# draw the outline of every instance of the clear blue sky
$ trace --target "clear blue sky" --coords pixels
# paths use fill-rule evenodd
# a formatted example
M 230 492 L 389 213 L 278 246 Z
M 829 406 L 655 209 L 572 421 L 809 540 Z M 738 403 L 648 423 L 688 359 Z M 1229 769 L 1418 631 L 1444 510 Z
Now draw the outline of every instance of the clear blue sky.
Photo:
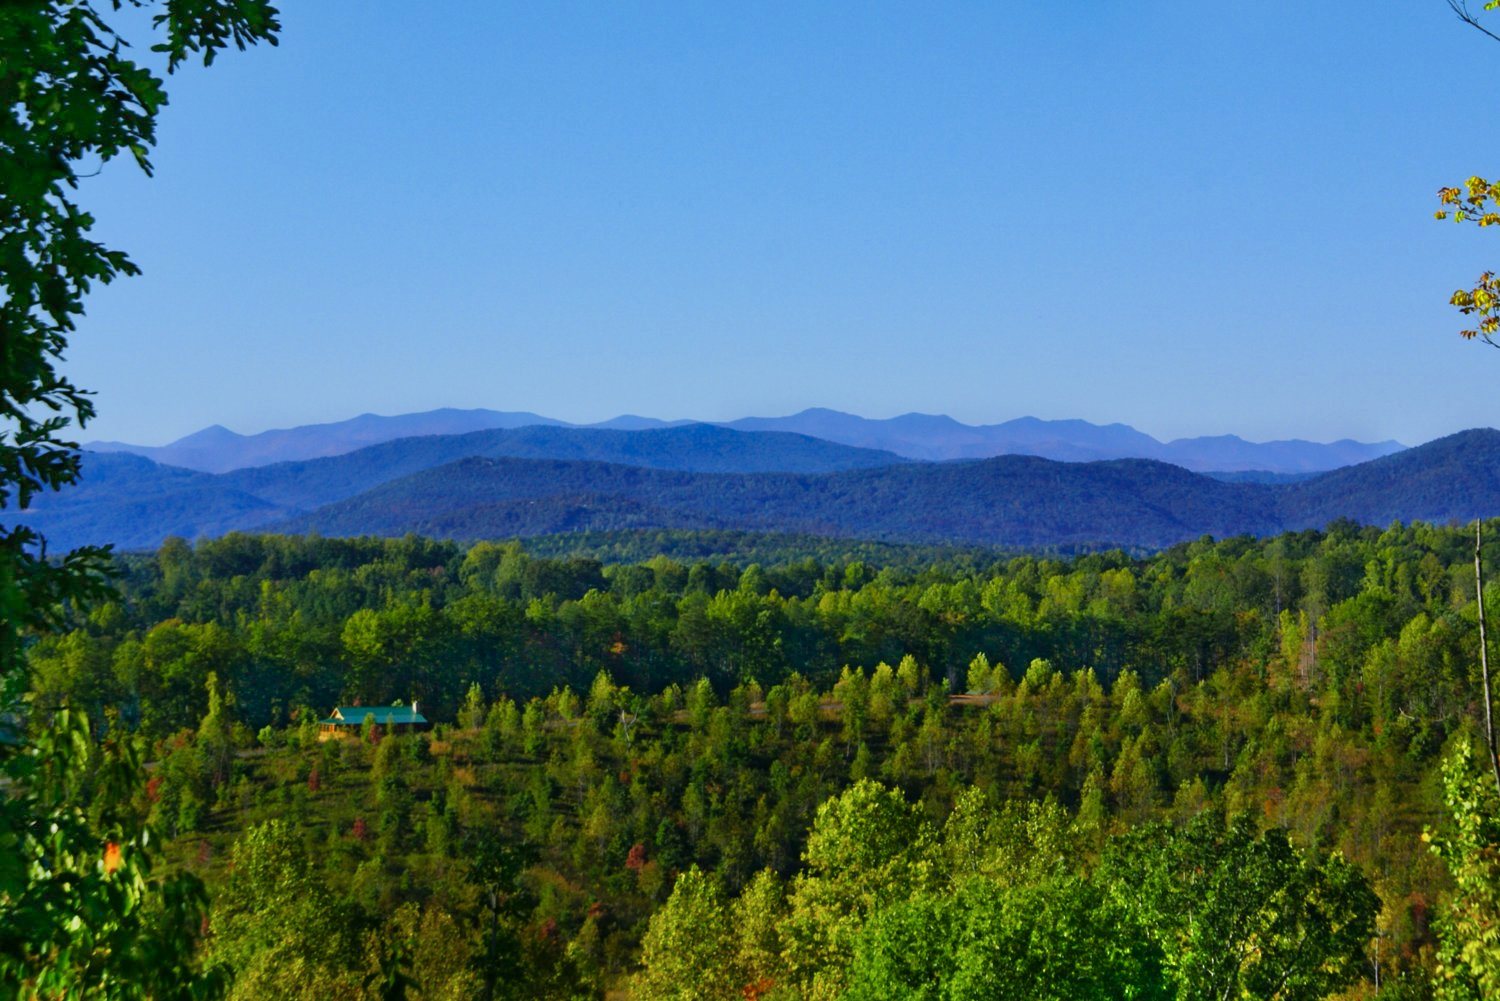
M 1500 352 L 1462 343 L 1448 293 L 1500 259 L 1500 235 L 1432 221 L 1437 187 L 1500 167 L 1485 104 L 1500 67 L 1500 46 L 1455 22 L 1442 0 L 943 4 L 642 4 L 368 3 L 290 0 L 281 47 L 233 54 L 172 79 L 151 181 L 119 161 L 83 187 L 104 239 L 130 250 L 147 274 L 96 293 L 69 356 L 68 371 L 98 393 L 101 416 L 83 435 L 158 444 L 214 422 L 241 431 L 443 406 L 526 409 L 581 422 L 632 413 L 713 419 L 786 413 L 816 404 L 881 417 L 919 409 L 984 423 L 1025 415 L 1127 422 L 1160 437 L 1232 432 L 1250 437 L 1397 438 L 1412 444 L 1471 425 L 1500 425 Z

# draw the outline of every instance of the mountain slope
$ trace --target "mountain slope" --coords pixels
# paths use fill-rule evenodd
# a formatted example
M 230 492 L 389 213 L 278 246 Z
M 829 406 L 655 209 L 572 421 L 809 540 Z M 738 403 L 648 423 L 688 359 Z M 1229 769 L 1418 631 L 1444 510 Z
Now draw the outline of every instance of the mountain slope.
M 913 413 L 879 421 L 817 407 L 784 417 L 715 422 L 720 426 L 741 431 L 778 431 L 805 435 L 848 446 L 888 451 L 907 458 L 932 461 L 985 458 L 1005 454 L 1035 455 L 1066 461 L 1089 461 L 1119 458 L 1152 458 L 1200 471 L 1261 470 L 1276 473 L 1308 473 L 1324 471 L 1394 453 L 1405 447 L 1394 441 L 1367 443 L 1345 440 L 1326 444 L 1297 440 L 1256 443 L 1231 435 L 1181 439 L 1165 443 L 1124 424 L 1097 425 L 1083 420 L 1043 420 L 1029 416 L 994 425 L 969 426 L 946 416 Z M 409 437 L 457 434 L 537 425 L 561 428 L 581 427 L 532 413 L 449 409 L 388 417 L 366 414 L 348 421 L 240 435 L 216 425 L 165 446 L 141 446 L 118 442 L 94 442 L 85 446 L 91 450 L 139 454 L 165 464 L 215 472 L 344 454 L 371 445 Z M 628 431 L 677 428 L 701 422 L 667 421 L 634 415 L 623 415 L 587 428 Z
M 1100 543 L 1158 547 L 1193 535 L 1271 531 L 1276 524 L 1271 487 L 1214 481 L 1171 466 L 1140 459 L 1077 465 L 1014 455 L 971 463 L 897 466 L 820 475 L 683 473 L 606 464 L 471 458 L 409 476 L 277 526 L 288 531 L 330 534 L 399 534 L 408 531 L 458 538 L 501 537 L 567 530 L 738 528 L 915 542 L 938 541 L 1007 546 L 1038 546 Z
M 460 539 L 630 528 L 759 530 L 899 541 L 1030 547 L 1112 544 L 1153 548 L 1203 535 L 1258 534 L 1323 525 L 1342 516 L 1378 526 L 1397 520 L 1450 521 L 1500 514 L 1500 431 L 1464 432 L 1397 455 L 1295 482 L 1267 483 L 1220 480 L 1147 459 L 1065 464 L 1034 457 L 1008 456 L 973 462 L 905 465 L 818 475 L 716 475 L 658 471 L 604 464 L 475 459 L 427 470 L 284 523 L 289 530 L 338 534 L 424 532 Z
M 396 478 L 471 456 L 509 456 L 610 461 L 642 467 L 702 471 L 764 471 L 819 472 L 907 463 L 891 453 L 853 448 L 799 435 L 780 433 L 745 433 L 705 424 L 640 431 L 616 431 L 537 426 L 395 440 L 334 457 L 253 467 L 217 475 L 157 464 L 146 458 L 125 453 L 85 453 L 83 481 L 73 489 L 40 498 L 33 509 L 18 518 L 43 530 L 57 547 L 108 539 L 132 547 L 152 547 L 170 533 L 189 537 L 255 527 L 355 495 Z
M 1419 519 L 1443 522 L 1500 514 L 1500 431 L 1467 431 L 1390 457 L 1292 482 L 1254 482 L 1238 477 L 1221 480 L 1149 459 L 1064 464 L 1036 457 L 1008 456 L 970 462 L 890 464 L 891 456 L 845 449 L 818 440 L 695 426 L 638 432 L 538 428 L 388 443 L 351 456 L 216 475 L 159 466 L 135 455 L 87 454 L 81 486 L 45 499 L 21 518 L 46 532 L 55 548 L 108 540 L 130 547 L 152 547 L 168 534 L 195 535 L 245 529 L 396 535 L 411 531 L 464 539 L 584 531 L 711 529 L 784 532 L 890 541 L 1025 547 L 1120 545 L 1152 549 L 1201 535 L 1261 534 L 1322 525 L 1341 516 L 1376 525 Z M 843 462 L 864 466 L 827 472 L 719 472 L 707 470 L 785 463 L 789 454 L 816 463 Z M 630 463 L 490 455 L 449 456 L 482 449 L 616 457 Z
M 1380 527 L 1395 521 L 1461 522 L 1500 515 L 1500 430 L 1474 429 L 1441 438 L 1420 447 L 1283 487 L 1281 504 L 1287 528 L 1318 527 L 1340 516 Z
M 170 534 L 191 538 L 220 535 L 230 531 L 256 528 L 296 513 L 296 509 L 277 504 L 223 483 L 211 474 L 162 466 L 140 456 L 89 452 L 83 456 L 80 481 L 63 492 L 39 496 L 27 512 L 6 512 L 6 521 L 30 524 L 42 532 L 55 552 L 86 544 L 111 543 L 126 549 L 153 548 Z
M 223 475 L 224 483 L 275 503 L 298 508 L 312 508 L 347 497 L 408 474 L 468 457 L 507 457 L 610 462 L 648 468 L 706 472 L 822 472 L 897 464 L 909 461 L 891 453 L 860 449 L 787 433 L 745 433 L 709 425 L 694 425 L 638 431 L 580 429 L 537 426 L 476 432 L 462 435 L 400 439 L 330 458 L 237 470 Z

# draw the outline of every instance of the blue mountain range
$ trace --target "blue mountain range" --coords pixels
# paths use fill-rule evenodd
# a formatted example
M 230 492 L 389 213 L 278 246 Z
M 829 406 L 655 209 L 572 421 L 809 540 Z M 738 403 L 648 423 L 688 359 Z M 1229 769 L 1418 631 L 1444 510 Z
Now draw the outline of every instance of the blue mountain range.
M 1030 416 L 992 425 L 967 425 L 946 416 L 913 413 L 886 419 L 872 419 L 815 407 L 783 418 L 750 417 L 719 424 L 732 430 L 786 432 L 855 447 L 885 451 L 909 459 L 932 461 L 987 458 L 1007 454 L 1038 456 L 1063 461 L 1089 461 L 1124 458 L 1156 459 L 1199 472 L 1257 471 L 1280 474 L 1307 474 L 1338 468 L 1401 451 L 1405 446 L 1395 441 L 1367 443 L 1347 439 L 1324 444 L 1300 439 L 1254 443 L 1233 435 L 1187 438 L 1164 442 L 1121 423 L 1101 425 L 1081 420 L 1044 420 Z M 455 435 L 479 431 L 541 426 L 557 428 L 627 431 L 671 429 L 699 422 L 624 415 L 599 424 L 578 425 L 528 412 L 443 409 L 391 417 L 366 414 L 342 422 L 310 425 L 243 435 L 215 425 L 161 447 L 100 440 L 85 445 L 90 451 L 134 453 L 168 465 L 215 473 L 250 467 L 340 455 L 383 442 L 419 436 Z

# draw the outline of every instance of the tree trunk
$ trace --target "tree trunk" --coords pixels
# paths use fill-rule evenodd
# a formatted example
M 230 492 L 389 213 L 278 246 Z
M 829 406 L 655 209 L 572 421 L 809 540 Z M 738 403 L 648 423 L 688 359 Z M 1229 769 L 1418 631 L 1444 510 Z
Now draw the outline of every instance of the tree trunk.
M 1500 759 L 1497 755 L 1492 709 L 1491 687 L 1488 666 L 1486 625 L 1484 607 L 1481 547 L 1482 539 L 1482 520 L 1476 519 L 1475 554 L 1476 594 L 1480 645 L 1483 705 L 1487 756 L 1495 779 L 1497 792 L 1500 792 Z

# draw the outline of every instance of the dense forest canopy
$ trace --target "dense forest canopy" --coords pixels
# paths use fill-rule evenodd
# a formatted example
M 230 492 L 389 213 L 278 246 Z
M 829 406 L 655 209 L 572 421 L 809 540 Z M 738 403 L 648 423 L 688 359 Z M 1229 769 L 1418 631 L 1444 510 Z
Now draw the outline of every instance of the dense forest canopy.
M 123 558 L 120 598 L 80 612 L 29 650 L 37 726 L 52 705 L 86 712 L 100 735 L 129 733 L 146 742 L 155 769 L 138 805 L 172 841 L 175 864 L 204 877 L 215 901 L 205 961 L 236 972 L 236 996 L 363 996 L 365 976 L 414 977 L 421 997 L 568 996 L 629 987 L 639 996 L 1105 997 L 1127 969 L 1140 997 L 1199 997 L 1206 983 L 1237 996 L 1426 996 L 1439 981 L 1479 991 L 1442 932 L 1460 921 L 1463 875 L 1494 871 L 1444 863 L 1422 839 L 1432 829 L 1451 859 L 1484 859 L 1485 830 L 1452 828 L 1445 800 L 1489 793 L 1442 764 L 1479 731 L 1472 533 L 1423 524 L 1378 530 L 1340 522 L 1324 532 L 1198 541 L 1144 557 L 1113 551 L 1060 557 L 886 548 L 890 562 L 833 556 L 823 539 L 676 536 L 678 551 L 751 550 L 764 562 L 671 559 L 608 563 L 583 555 L 534 556 L 519 544 L 238 535 Z M 335 706 L 415 700 L 435 731 L 319 741 L 316 721 Z M 826 810 L 902 818 L 900 845 L 861 848 L 854 832 L 817 847 Z M 1201 869 L 1220 932 L 1180 926 L 1174 880 Z M 1278 993 L 1251 959 L 1305 939 L 1314 952 L 1289 961 Z M 1090 967 L 1066 943 L 1111 930 L 1109 961 Z M 297 905 L 263 896 L 249 872 L 301 886 Z M 1014 970 L 1053 971 L 1054 993 L 1025 993 Z M 964 951 L 970 932 L 1011 958 Z M 1246 951 L 1238 962 L 1214 965 L 1226 942 Z M 1253 912 L 1271 923 L 1251 934 L 1242 919 Z M 947 994 L 919 992 L 935 976 Z
M 158 738 L 202 716 L 206 670 L 215 670 L 247 726 L 284 722 L 300 707 L 418 698 L 449 719 L 473 682 L 489 697 L 544 695 L 560 684 L 585 689 L 599 671 L 645 695 L 706 676 L 721 695 L 742 682 L 769 688 L 797 672 L 815 685 L 830 685 L 845 665 L 867 669 L 910 655 L 955 689 L 972 657 L 981 652 L 1018 670 L 1041 657 L 1068 671 L 1091 668 L 1105 685 L 1129 668 L 1150 688 L 1167 679 L 1185 687 L 1243 663 L 1295 674 L 1317 699 L 1337 694 L 1347 725 L 1394 710 L 1402 696 L 1364 692 L 1363 658 L 1379 638 L 1394 639 L 1419 616 L 1425 635 L 1441 637 L 1421 671 L 1401 670 L 1402 683 L 1445 711 L 1418 714 L 1426 728 L 1446 726 L 1461 701 L 1473 698 L 1466 667 L 1474 660 L 1472 542 L 1462 531 L 1419 525 L 1380 531 L 1348 524 L 1269 540 L 1203 540 L 1139 559 L 1118 551 L 1051 558 L 968 551 L 931 565 L 805 558 L 754 564 L 656 559 L 607 565 L 589 557 L 535 558 L 518 543 L 455 544 L 410 537 L 396 540 L 234 535 L 192 546 L 175 539 L 150 557 L 122 557 L 122 596 L 79 616 L 73 628 L 38 642 L 31 655 L 37 692 L 98 714 L 108 705 L 125 706 L 130 725 Z

